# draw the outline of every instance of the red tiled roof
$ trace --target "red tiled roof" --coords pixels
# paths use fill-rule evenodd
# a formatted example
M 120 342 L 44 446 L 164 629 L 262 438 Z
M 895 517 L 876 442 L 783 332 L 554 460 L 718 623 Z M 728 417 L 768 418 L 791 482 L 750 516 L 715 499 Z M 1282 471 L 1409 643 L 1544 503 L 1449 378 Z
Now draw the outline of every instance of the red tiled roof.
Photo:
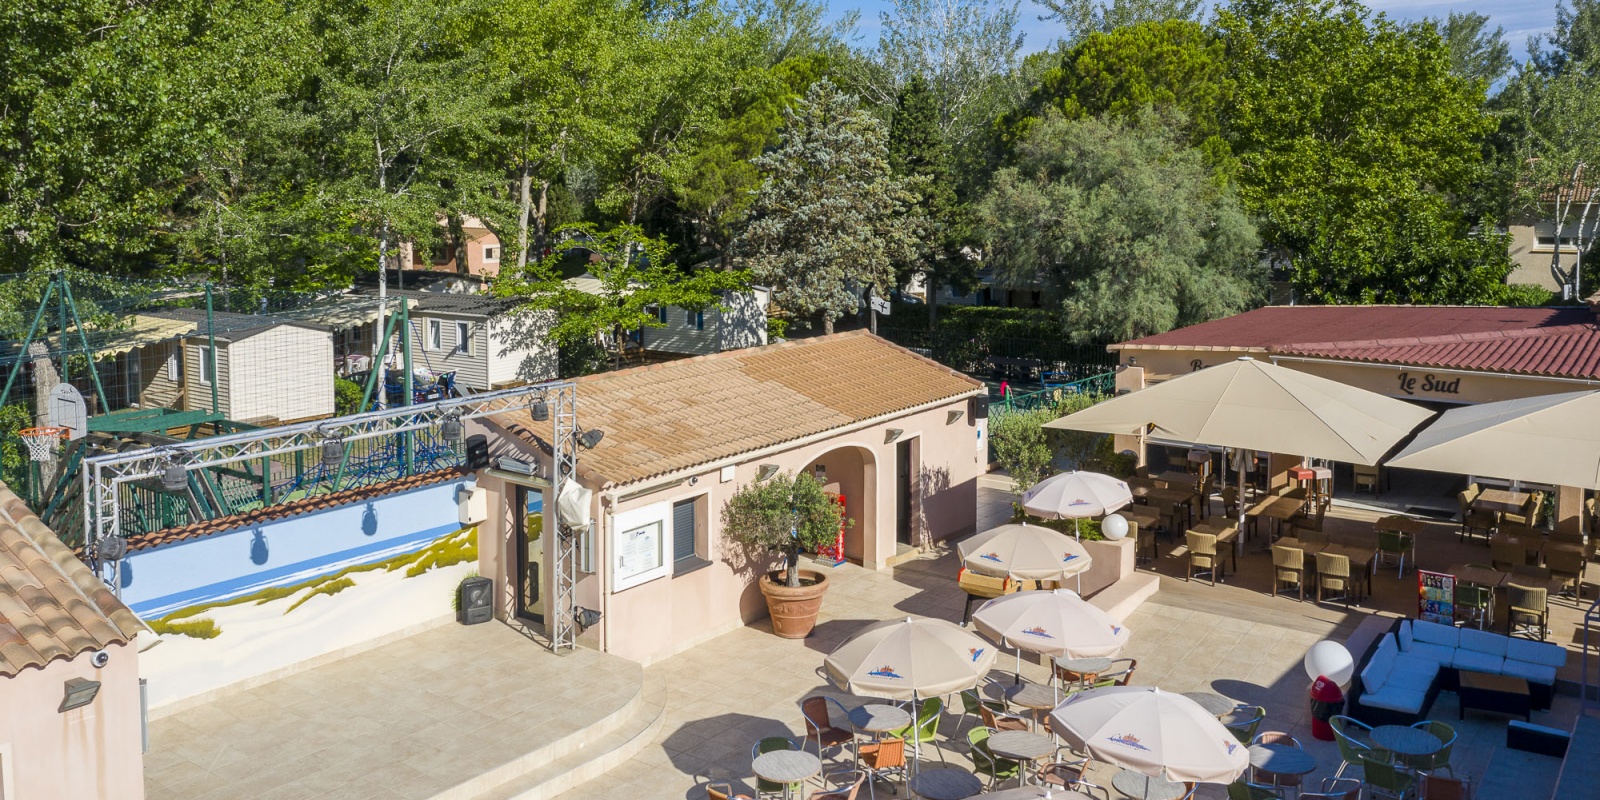
M 721 353 L 580 378 L 575 381 L 582 424 L 606 433 L 597 448 L 579 453 L 578 470 L 586 479 L 599 483 L 626 484 L 943 401 L 979 394 L 984 385 L 972 378 L 861 330 Z M 490 418 L 514 436 L 543 447 L 526 410 L 498 414 Z
M 1337 359 L 1489 371 L 1518 374 L 1592 378 L 1600 377 L 1600 331 L 1591 325 L 1570 325 L 1515 331 L 1398 339 L 1317 343 L 1273 347 L 1270 352 Z
M 174 542 L 197 538 L 256 524 L 350 504 L 356 502 L 440 483 L 467 473 L 456 467 L 417 474 L 391 481 L 307 497 L 296 501 L 263 507 L 249 512 L 211 519 L 149 533 L 130 536 L 127 542 L 129 551 L 147 549 Z
M 1595 314 L 1583 307 L 1359 306 L 1271 306 L 1114 345 L 1113 350 L 1147 348 L 1261 350 L 1310 342 L 1320 343 L 1400 339 L 1410 337 L 1432 337 L 1514 331 L 1593 324 Z

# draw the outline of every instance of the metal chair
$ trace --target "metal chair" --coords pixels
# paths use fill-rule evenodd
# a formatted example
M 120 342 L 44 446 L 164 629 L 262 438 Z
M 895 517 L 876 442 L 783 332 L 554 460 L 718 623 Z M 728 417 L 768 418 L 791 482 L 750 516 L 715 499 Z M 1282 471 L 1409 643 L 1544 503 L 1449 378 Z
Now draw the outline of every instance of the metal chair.
M 931 697 L 923 699 L 918 713 L 917 720 L 914 724 L 890 732 L 889 735 L 913 743 L 914 747 L 922 743 L 932 744 L 938 752 L 942 763 L 948 766 L 943 750 L 937 740 L 937 729 L 940 716 L 943 710 L 943 700 L 939 697 Z
M 1411 727 L 1427 731 L 1443 742 L 1443 746 L 1435 753 L 1418 756 L 1397 756 L 1400 763 L 1418 773 L 1431 774 L 1442 771 L 1455 775 L 1450 762 L 1452 750 L 1458 735 L 1455 729 L 1446 723 L 1432 720 L 1424 720 Z
M 1374 747 L 1366 737 L 1370 736 L 1372 728 L 1351 717 L 1336 714 L 1329 721 L 1334 733 L 1336 742 L 1341 758 L 1341 763 L 1334 774 L 1334 779 L 1340 779 L 1350 766 L 1360 766 L 1362 757 L 1387 762 L 1393 758 L 1388 751 Z
M 983 718 L 983 710 L 987 709 L 990 713 L 1006 713 L 1006 707 L 1003 702 L 995 701 L 985 701 L 980 698 L 975 688 L 959 692 L 963 707 L 963 717 L 971 716 L 978 725 L 987 724 Z
M 755 800 L 748 795 L 742 794 L 734 794 L 730 783 L 708 783 L 706 786 L 707 796 L 707 800 Z
M 865 743 L 858 747 L 858 755 L 864 771 L 874 780 L 887 780 L 885 773 L 898 773 L 903 784 L 908 771 L 906 757 L 905 740 L 897 738 L 885 738 L 875 742 Z
M 1394 557 L 1398 564 L 1397 577 L 1403 577 L 1405 568 L 1406 557 L 1409 552 L 1415 564 L 1415 539 L 1411 535 L 1396 531 L 1377 531 L 1378 547 L 1377 555 L 1379 563 L 1375 569 L 1381 567 L 1384 560 L 1389 557 Z
M 824 749 L 832 747 L 841 747 L 854 741 L 855 735 L 852 729 L 842 728 L 833 724 L 834 715 L 830 713 L 830 706 L 838 709 L 838 718 L 848 720 L 848 711 L 837 699 L 819 694 L 803 699 L 802 704 L 802 714 L 806 731 L 805 741 L 816 743 L 818 759 L 822 759 Z
M 1186 532 L 1187 556 L 1187 580 L 1193 580 L 1197 567 L 1201 573 L 1209 574 L 1213 587 L 1220 578 L 1226 578 L 1222 560 L 1218 555 L 1215 535 L 1190 530 Z
M 1493 618 L 1493 588 L 1467 583 L 1456 583 L 1453 594 L 1456 619 L 1465 622 L 1475 622 L 1481 631 Z
M 1298 790 L 1302 781 L 1302 775 L 1279 775 L 1251 767 L 1251 782 L 1260 785 L 1274 785 L 1278 787 Z M 1259 734 L 1250 741 L 1250 745 L 1268 744 L 1292 747 L 1296 749 L 1303 749 L 1302 745 L 1290 734 L 1279 731 L 1267 731 Z M 1275 785 L 1272 779 L 1276 778 Z
M 1274 572 L 1273 596 L 1278 595 L 1284 584 L 1291 584 L 1297 591 L 1301 601 L 1305 600 L 1305 561 L 1303 549 L 1281 545 L 1274 545 L 1272 549 Z
M 1459 779 L 1452 777 L 1447 778 L 1434 775 L 1426 775 L 1422 777 L 1420 785 L 1419 800 L 1471 800 L 1470 780 L 1463 778 Z
M 1351 596 L 1354 591 L 1351 575 L 1349 557 L 1342 555 L 1320 552 L 1316 554 L 1317 572 L 1317 601 L 1320 603 L 1325 601 L 1325 591 L 1332 590 L 1338 591 L 1347 609 L 1350 605 Z
M 1320 792 L 1302 793 L 1298 794 L 1298 800 L 1359 800 L 1361 792 L 1363 787 L 1361 781 L 1352 779 L 1331 778 L 1323 780 Z
M 985 728 L 996 730 L 1019 730 L 1023 731 L 1030 730 L 1032 726 L 1029 720 L 1022 716 L 1005 712 L 998 712 L 985 705 L 979 707 L 979 714 Z
M 1546 550 L 1546 565 L 1551 571 L 1553 577 L 1560 579 L 1572 587 L 1573 594 L 1580 599 L 1583 597 L 1583 580 L 1588 560 L 1582 551 L 1556 548 Z M 1563 594 L 1567 593 L 1567 586 L 1562 587 Z
M 1540 642 L 1545 639 L 1549 616 L 1547 590 L 1541 587 L 1528 587 L 1513 582 L 1506 584 L 1508 606 L 1507 635 L 1514 635 L 1520 631 L 1532 633 Z
M 1281 800 L 1284 795 L 1279 791 L 1270 786 L 1256 784 L 1241 778 L 1227 786 L 1228 800 Z
M 1000 782 L 1020 775 L 1021 766 L 1018 762 L 998 757 L 989 749 L 988 740 L 992 732 L 989 728 L 973 728 L 968 731 L 967 738 L 971 757 L 975 770 L 990 775 L 989 787 L 992 789 Z
M 855 800 L 860 789 L 866 779 L 866 773 L 861 770 L 851 770 L 832 773 L 825 776 L 825 781 L 833 785 L 833 789 L 826 789 L 812 793 L 807 800 Z
M 1255 737 L 1260 726 L 1263 722 L 1266 714 L 1265 708 L 1261 706 L 1239 706 L 1221 720 L 1226 728 L 1243 744 L 1248 745 Z
M 1362 757 L 1363 783 L 1367 797 L 1377 796 L 1389 798 L 1393 800 L 1403 800 L 1414 795 L 1416 780 L 1414 775 L 1393 764 Z
M 802 750 L 799 744 L 789 737 L 778 736 L 761 738 L 752 748 L 752 760 L 765 753 L 783 750 Z M 772 794 L 799 793 L 800 789 L 800 783 L 790 784 L 787 788 L 784 784 L 765 780 L 757 776 L 757 795 Z
M 1120 658 L 1112 661 L 1110 666 L 1096 676 L 1093 687 L 1097 688 L 1107 686 L 1127 686 L 1137 666 L 1137 660 L 1130 658 Z
M 1088 788 L 1101 789 L 1098 785 L 1088 782 L 1084 778 L 1091 764 L 1090 760 L 1086 758 L 1073 761 L 1055 760 L 1040 766 L 1035 772 L 1035 777 L 1041 785 L 1047 787 L 1059 787 L 1064 790 L 1081 791 Z

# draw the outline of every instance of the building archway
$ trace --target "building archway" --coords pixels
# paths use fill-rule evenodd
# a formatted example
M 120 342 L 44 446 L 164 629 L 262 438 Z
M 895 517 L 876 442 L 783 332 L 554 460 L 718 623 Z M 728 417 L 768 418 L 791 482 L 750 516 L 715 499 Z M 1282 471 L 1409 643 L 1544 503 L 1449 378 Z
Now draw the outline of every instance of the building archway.
M 814 457 L 805 468 L 820 479 L 827 492 L 845 497 L 845 516 L 855 522 L 845 533 L 844 555 L 847 560 L 869 566 L 882 562 L 886 556 L 880 549 L 877 524 L 879 491 L 876 459 L 873 452 L 862 446 L 846 445 L 828 450 Z

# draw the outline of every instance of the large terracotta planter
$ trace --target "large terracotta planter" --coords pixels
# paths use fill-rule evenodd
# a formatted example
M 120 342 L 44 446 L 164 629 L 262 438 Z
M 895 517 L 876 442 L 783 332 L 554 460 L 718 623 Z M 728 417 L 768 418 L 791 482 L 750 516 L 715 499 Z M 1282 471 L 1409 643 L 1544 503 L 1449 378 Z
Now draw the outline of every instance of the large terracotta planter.
M 815 626 L 823 596 L 828 589 L 827 575 L 816 571 L 800 570 L 802 585 L 798 587 L 790 587 L 781 582 L 785 574 L 781 571 L 768 572 L 759 579 L 760 589 L 766 599 L 775 634 L 783 638 L 799 639 L 808 636 Z

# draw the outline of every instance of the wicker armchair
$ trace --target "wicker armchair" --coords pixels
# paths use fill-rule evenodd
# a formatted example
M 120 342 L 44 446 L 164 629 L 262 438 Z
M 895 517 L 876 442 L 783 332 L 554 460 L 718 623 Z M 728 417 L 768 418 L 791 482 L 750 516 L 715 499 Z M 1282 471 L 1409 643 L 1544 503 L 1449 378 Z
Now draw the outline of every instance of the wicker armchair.
M 1299 600 L 1303 601 L 1305 597 L 1305 558 L 1303 549 L 1281 545 L 1274 545 L 1272 549 L 1274 572 L 1274 583 L 1272 593 L 1275 597 L 1286 583 L 1298 592 Z
M 1220 579 L 1225 579 L 1223 560 L 1218 553 L 1216 535 L 1192 531 L 1186 531 L 1187 557 L 1187 578 L 1192 581 L 1197 571 L 1208 574 L 1214 586 Z
M 1349 558 L 1343 555 L 1320 552 L 1316 554 L 1317 572 L 1317 602 L 1324 602 L 1328 591 L 1338 592 L 1334 597 L 1343 599 L 1345 606 L 1349 607 L 1355 584 L 1352 579 Z

